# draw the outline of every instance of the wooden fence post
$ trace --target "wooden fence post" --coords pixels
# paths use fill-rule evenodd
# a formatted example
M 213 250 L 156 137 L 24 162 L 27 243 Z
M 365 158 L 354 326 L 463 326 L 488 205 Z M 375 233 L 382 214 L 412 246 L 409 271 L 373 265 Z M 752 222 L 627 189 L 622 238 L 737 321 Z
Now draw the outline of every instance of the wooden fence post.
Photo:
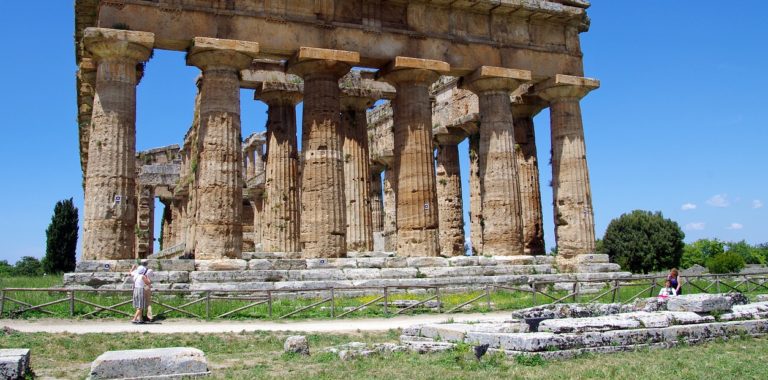
M 335 296 L 334 289 L 332 286 L 330 290 L 331 292 L 331 318 L 335 318 Z
M 273 314 L 272 297 L 272 293 L 271 291 L 267 291 L 268 301 L 268 315 L 271 319 Z
M 74 316 L 75 308 L 75 290 L 73 290 L 69 292 L 69 306 L 70 316 L 72 317 Z
M 385 316 L 387 316 L 389 315 L 388 310 L 388 288 L 386 287 L 384 287 L 384 312 Z
M 490 286 L 487 285 L 485 289 L 486 293 L 487 307 L 490 312 L 491 310 L 491 301 Z
M 210 320 L 210 309 L 211 295 L 211 291 L 209 290 L 207 291 L 206 292 L 206 319 L 209 320 Z

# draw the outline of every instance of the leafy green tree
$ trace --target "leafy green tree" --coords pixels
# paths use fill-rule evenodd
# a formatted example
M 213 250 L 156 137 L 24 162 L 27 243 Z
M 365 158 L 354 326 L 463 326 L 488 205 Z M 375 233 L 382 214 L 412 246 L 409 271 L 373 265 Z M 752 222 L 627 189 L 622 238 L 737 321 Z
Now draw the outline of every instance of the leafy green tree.
M 40 262 L 37 258 L 30 256 L 24 256 L 18 261 L 16 263 L 14 267 L 14 275 L 19 276 L 38 276 L 43 273 L 42 266 Z
M 706 266 L 708 259 L 716 255 L 725 251 L 725 243 L 716 239 L 701 239 L 685 246 L 681 264 L 682 268 L 688 268 L 694 265 Z
M 664 218 L 661 212 L 653 212 L 641 210 L 635 210 L 630 213 L 624 214 L 610 222 L 603 239 L 603 252 L 609 255 L 612 261 L 619 264 L 623 269 L 632 271 L 634 273 L 645 273 L 667 269 L 679 266 L 685 244 L 683 240 L 685 235 L 676 222 Z
M 43 270 L 47 273 L 53 273 L 70 272 L 75 269 L 76 261 L 76 250 L 78 235 L 78 209 L 74 206 L 72 198 L 56 202 L 51 222 L 46 231 L 47 243 L 46 250 L 46 254 L 42 261 Z
M 737 253 L 732 251 L 728 251 L 719 253 L 707 260 L 707 267 L 710 273 L 715 273 L 719 274 L 724 273 L 739 273 L 745 266 L 745 261 L 743 257 Z
M 12 276 L 14 273 L 14 268 L 13 266 L 9 264 L 7 260 L 0 260 L 0 276 Z
M 753 247 L 744 240 L 738 242 L 731 242 L 727 243 L 728 252 L 732 252 L 737 254 L 741 256 L 746 264 L 765 264 L 765 258 L 757 247 Z

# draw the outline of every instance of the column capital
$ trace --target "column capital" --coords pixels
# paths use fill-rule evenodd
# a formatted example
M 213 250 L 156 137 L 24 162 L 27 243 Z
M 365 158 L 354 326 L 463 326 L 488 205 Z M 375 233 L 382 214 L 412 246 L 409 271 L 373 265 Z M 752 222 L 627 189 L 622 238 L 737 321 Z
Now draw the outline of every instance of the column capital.
M 259 43 L 248 41 L 222 39 L 202 37 L 195 37 L 187 55 L 187 65 L 195 66 L 203 70 L 215 67 L 225 67 L 240 70 L 248 68 L 253 60 L 258 55 L 259 49 Z
M 443 146 L 448 145 L 457 145 L 461 143 L 467 136 L 467 132 L 463 129 L 462 125 L 452 125 L 450 126 L 437 126 L 432 128 L 433 139 L 437 145 Z
M 482 93 L 503 91 L 510 92 L 514 91 L 521 85 L 532 80 L 532 76 L 531 71 L 490 66 L 482 66 L 470 74 L 462 79 L 460 87 L 465 88 L 478 94 Z
M 303 78 L 317 74 L 326 74 L 330 73 L 340 78 L 350 71 L 351 67 L 360 62 L 360 56 L 358 52 L 339 50 L 305 47 L 301 47 L 297 53 L 286 63 L 287 73 L 297 75 Z
M 438 80 L 441 74 L 445 74 L 450 71 L 450 67 L 449 63 L 442 61 L 399 56 L 398 56 L 377 73 L 377 78 L 396 86 L 401 83 L 413 82 L 420 83 L 431 84 Z
M 533 117 L 547 107 L 548 103 L 543 99 L 532 92 L 533 86 L 532 84 L 524 84 L 511 94 L 512 109 L 513 117 L 518 118 L 529 117 Z
M 557 101 L 565 99 L 574 99 L 578 100 L 582 98 L 592 91 L 600 87 L 600 83 L 597 79 L 559 74 L 558 74 L 556 76 L 539 83 L 534 86 L 533 91 L 538 96 L 551 103 Z
M 154 33 L 124 30 L 91 27 L 84 30 L 83 40 L 83 44 L 86 50 L 91 53 L 96 61 L 115 59 L 121 59 L 133 61 L 137 63 L 148 60 L 152 52 L 155 38 Z
M 260 100 L 270 106 L 278 106 L 282 105 L 287 106 L 294 106 L 303 100 L 303 83 L 297 81 L 296 83 L 290 82 L 261 82 L 254 92 L 254 100 Z M 298 78 L 292 75 L 288 77 Z

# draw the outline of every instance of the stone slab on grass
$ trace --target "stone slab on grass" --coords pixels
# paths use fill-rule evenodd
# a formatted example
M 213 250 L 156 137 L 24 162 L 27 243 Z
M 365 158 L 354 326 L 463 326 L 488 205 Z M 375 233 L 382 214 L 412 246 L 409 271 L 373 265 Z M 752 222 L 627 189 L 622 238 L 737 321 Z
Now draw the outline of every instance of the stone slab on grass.
M 114 351 L 108 351 L 99 356 L 92 364 L 89 379 L 93 380 L 102 379 L 132 379 L 145 378 L 170 379 L 208 376 L 209 372 L 205 355 L 200 349 L 185 347 L 175 347 L 173 348 L 166 348 Z
M 619 330 L 640 328 L 641 324 L 638 320 L 627 317 L 618 315 L 614 316 L 606 316 L 583 318 L 550 319 L 542 321 L 539 325 L 538 331 L 542 332 L 565 333 L 574 333 L 597 331 Z
M 0 349 L 0 378 L 13 380 L 20 379 L 24 379 L 26 374 L 29 372 L 30 358 L 30 349 Z
M 701 313 L 721 312 L 730 311 L 732 307 L 732 300 L 724 295 L 716 294 L 693 294 L 689 295 L 674 296 L 669 298 L 667 302 L 667 310 L 672 311 L 685 311 Z

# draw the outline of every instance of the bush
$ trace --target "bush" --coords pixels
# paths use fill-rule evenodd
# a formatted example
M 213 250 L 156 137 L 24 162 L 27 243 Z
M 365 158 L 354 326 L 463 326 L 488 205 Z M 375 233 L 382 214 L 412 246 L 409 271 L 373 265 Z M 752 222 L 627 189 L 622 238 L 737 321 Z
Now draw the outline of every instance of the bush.
M 679 266 L 685 244 L 683 243 L 684 234 L 676 222 L 664 218 L 661 212 L 652 212 L 640 210 L 635 210 L 628 214 L 624 214 L 609 223 L 603 241 L 603 251 L 610 256 L 612 262 L 617 263 L 624 269 L 637 273 L 646 273 L 663 270 Z
M 743 257 L 736 252 L 728 251 L 729 252 L 718 253 L 707 261 L 707 265 L 709 272 L 714 274 L 729 273 L 736 273 L 745 267 L 745 262 Z
M 43 274 L 42 266 L 40 262 L 37 258 L 30 256 L 23 256 L 20 260 L 16 262 L 14 269 L 14 275 L 19 276 L 38 276 Z

